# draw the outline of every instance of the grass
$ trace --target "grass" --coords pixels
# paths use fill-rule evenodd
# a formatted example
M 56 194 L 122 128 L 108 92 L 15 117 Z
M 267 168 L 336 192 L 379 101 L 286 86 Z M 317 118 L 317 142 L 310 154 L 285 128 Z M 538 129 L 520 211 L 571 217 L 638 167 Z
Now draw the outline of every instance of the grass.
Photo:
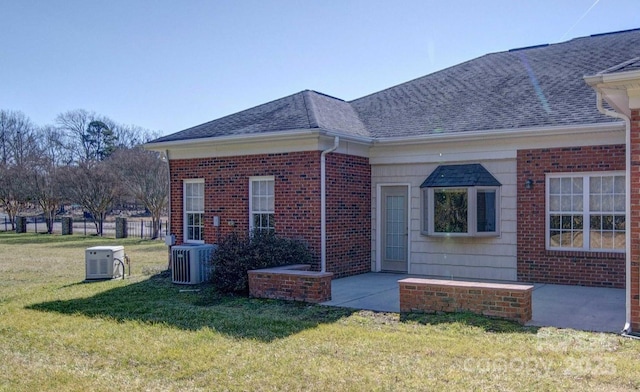
M 640 389 L 640 342 L 614 335 L 548 328 L 525 328 L 512 323 L 465 314 L 443 315 L 400 315 L 219 295 L 208 284 L 195 287 L 172 285 L 166 272 L 167 251 L 162 242 L 103 239 L 93 237 L 0 233 L 0 391 L 110 391 L 307 390 L 401 391 L 412 390 L 595 390 L 618 391 Z M 102 244 L 122 244 L 132 260 L 132 276 L 124 280 L 84 283 L 84 248 Z

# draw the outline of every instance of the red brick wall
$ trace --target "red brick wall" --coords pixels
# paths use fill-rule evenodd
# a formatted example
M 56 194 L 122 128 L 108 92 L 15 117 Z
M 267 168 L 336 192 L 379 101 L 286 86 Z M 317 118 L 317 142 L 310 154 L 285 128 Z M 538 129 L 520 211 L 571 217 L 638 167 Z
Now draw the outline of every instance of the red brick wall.
M 176 236 L 177 244 L 183 243 L 183 180 L 205 178 L 205 200 L 204 235 L 206 243 L 214 243 L 233 231 L 243 234 L 248 233 L 249 215 L 249 176 L 275 176 L 275 229 L 277 234 L 285 237 L 303 240 L 308 246 L 314 256 L 313 269 L 320 270 L 320 227 L 321 223 L 320 200 L 320 151 L 304 152 L 254 155 L 219 158 L 205 158 L 170 161 L 171 179 L 171 230 Z M 370 167 L 366 158 L 331 153 L 327 155 L 327 271 L 339 276 L 352 275 L 370 270 Z M 220 216 L 220 231 L 213 227 L 213 216 Z
M 277 268 L 265 269 L 248 271 L 250 296 L 256 298 L 266 298 L 284 300 L 302 301 L 312 303 L 318 303 L 331 300 L 331 284 L 332 274 L 300 270 L 292 270 Z
M 425 312 L 447 312 L 470 311 L 478 314 L 509 319 L 523 324 L 532 319 L 532 296 L 533 286 L 467 282 L 412 278 L 399 280 L 400 300 L 400 312 L 420 311 Z
M 517 265 L 519 281 L 575 285 L 613 287 L 622 288 L 625 284 L 625 255 L 621 253 L 568 251 L 549 251 L 545 249 L 545 173 L 625 170 L 625 145 L 609 145 L 604 146 L 519 150 L 517 154 Z M 531 178 L 534 182 L 533 188 L 529 190 L 525 189 L 525 182 Z
M 640 189 L 640 109 L 631 109 L 631 143 L 632 147 L 631 156 L 631 188 L 636 191 L 631 193 L 631 258 L 631 313 L 632 329 L 636 332 L 640 331 L 640 239 L 640 192 L 637 191 Z
M 327 196 L 327 271 L 333 272 L 337 278 L 371 271 L 371 169 L 367 158 L 332 153 L 327 155 L 326 160 Z
M 305 241 L 319 263 L 320 241 L 320 152 L 307 152 L 255 155 L 218 158 L 206 158 L 170 161 L 171 177 L 171 230 L 176 236 L 177 243 L 183 243 L 183 180 L 190 179 L 205 178 L 205 198 L 204 235 L 206 243 L 218 243 L 218 236 L 223 237 L 234 231 L 243 235 L 247 234 L 249 229 L 249 178 L 255 176 L 275 176 L 275 229 L 279 235 Z M 220 227 L 219 232 L 213 225 L 213 216 L 220 216 Z

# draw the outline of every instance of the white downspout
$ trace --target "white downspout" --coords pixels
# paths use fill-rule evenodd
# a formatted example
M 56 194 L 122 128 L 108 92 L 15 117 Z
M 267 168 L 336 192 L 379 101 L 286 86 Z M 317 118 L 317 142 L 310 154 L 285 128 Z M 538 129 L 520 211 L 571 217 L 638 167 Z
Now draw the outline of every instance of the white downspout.
M 335 135 L 334 141 L 334 145 L 326 150 L 322 151 L 321 156 L 321 272 L 326 272 L 326 166 L 326 155 L 334 151 L 338 148 L 339 144 L 339 137 Z
M 169 185 L 168 190 L 168 196 L 167 194 L 168 200 L 167 211 L 168 215 L 166 232 L 168 233 L 167 236 L 172 236 L 171 229 L 171 177 L 169 157 L 169 149 L 165 150 L 165 155 L 167 162 L 167 169 Z M 168 268 L 172 270 L 172 261 L 171 250 L 173 243 L 170 245 L 168 245 Z M 165 236 L 165 243 L 169 242 L 168 241 Z
M 625 324 L 621 334 L 629 334 L 631 331 L 631 231 L 631 169 L 631 140 L 630 119 L 626 115 L 610 110 L 604 108 L 602 104 L 602 95 L 600 90 L 596 89 L 597 99 L 597 108 L 602 114 L 619 119 L 622 119 L 625 123 L 626 160 L 625 167 L 625 228 L 626 278 L 625 288 L 626 292 L 625 298 L 626 298 Z

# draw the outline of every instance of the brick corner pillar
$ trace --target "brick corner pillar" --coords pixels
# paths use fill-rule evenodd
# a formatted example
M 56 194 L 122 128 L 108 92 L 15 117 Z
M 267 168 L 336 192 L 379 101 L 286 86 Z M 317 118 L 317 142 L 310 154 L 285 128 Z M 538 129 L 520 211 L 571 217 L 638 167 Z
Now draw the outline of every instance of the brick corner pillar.
M 631 287 L 630 291 L 631 299 L 631 325 L 634 332 L 640 332 L 640 108 L 631 109 L 631 166 L 630 170 L 631 184 L 631 220 L 630 224 L 631 252 L 630 258 L 631 262 Z

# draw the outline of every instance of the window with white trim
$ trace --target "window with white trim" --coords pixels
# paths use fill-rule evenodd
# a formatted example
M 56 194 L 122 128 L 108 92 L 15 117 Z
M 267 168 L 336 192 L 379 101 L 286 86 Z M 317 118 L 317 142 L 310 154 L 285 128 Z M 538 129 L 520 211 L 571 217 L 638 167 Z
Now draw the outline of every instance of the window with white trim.
M 191 243 L 204 243 L 204 184 L 204 179 L 199 179 L 195 180 L 185 180 L 184 183 L 184 242 Z
M 274 217 L 275 204 L 274 189 L 274 185 L 275 181 L 273 176 L 255 177 L 250 178 L 249 187 L 249 226 L 251 233 L 255 230 L 261 231 L 266 230 L 274 230 L 275 226 Z
M 423 206 L 422 233 L 427 235 L 458 236 L 500 236 L 500 182 L 480 164 L 459 164 L 457 165 L 440 165 L 433 171 L 421 185 L 423 197 Z
M 625 250 L 625 177 L 623 172 L 548 174 L 546 188 L 547 221 L 546 240 L 548 249 L 562 250 L 611 251 L 621 252 Z
M 423 233 L 430 235 L 479 236 L 499 236 L 499 187 L 461 187 L 459 188 L 423 188 L 424 213 L 423 218 Z

